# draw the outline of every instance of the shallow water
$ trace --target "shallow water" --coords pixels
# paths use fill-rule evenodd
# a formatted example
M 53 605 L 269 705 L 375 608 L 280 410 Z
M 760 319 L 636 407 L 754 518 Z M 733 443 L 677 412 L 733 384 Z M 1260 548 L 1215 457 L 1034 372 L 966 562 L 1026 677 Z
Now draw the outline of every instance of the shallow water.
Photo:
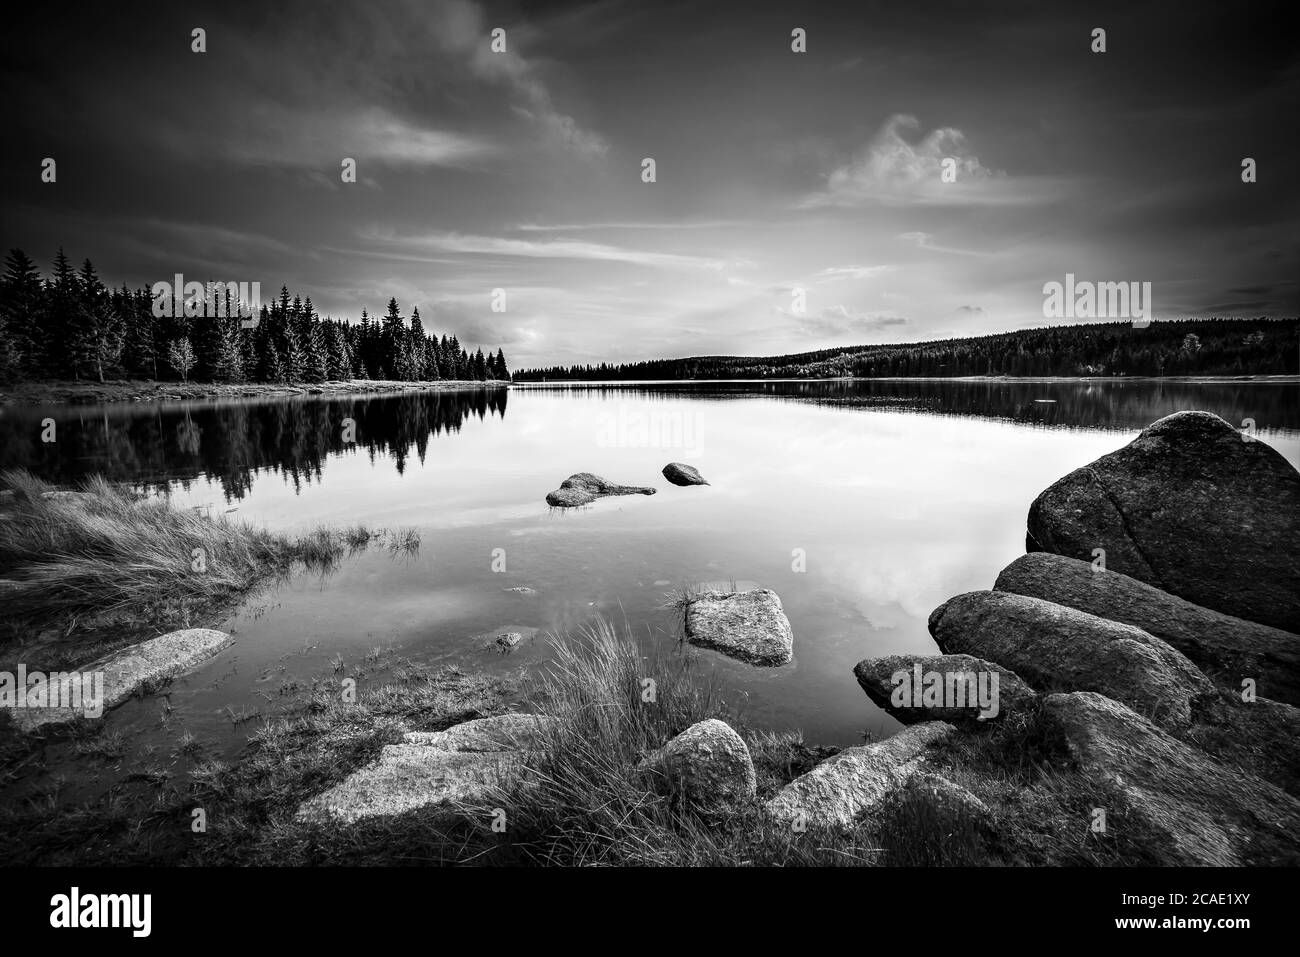
M 616 620 L 651 643 L 675 641 L 675 616 L 659 606 L 678 584 L 717 581 L 770 587 L 780 595 L 795 633 L 795 662 L 779 669 L 759 669 L 701 650 L 699 659 L 745 702 L 745 716 L 754 726 L 801 727 L 810 743 L 842 745 L 897 727 L 857 687 L 851 667 L 863 657 L 935 649 L 925 624 L 932 608 L 961 591 L 989 588 L 1001 568 L 1024 551 L 1026 509 L 1039 491 L 1067 472 L 1122 445 L 1157 417 L 1182 409 L 1206 409 L 1236 424 L 1253 418 L 1258 436 L 1300 465 L 1300 396 L 1294 383 L 1013 383 L 910 380 L 521 387 L 510 391 L 323 399 L 15 408 L 0 411 L 1 466 L 22 465 L 51 480 L 68 482 L 95 471 L 170 494 L 177 504 L 289 531 L 322 522 L 417 527 L 423 540 L 417 557 L 369 549 L 326 577 L 306 573 L 261 594 L 222 625 L 238 643 L 171 689 L 171 723 L 233 752 L 251 730 L 229 715 L 273 710 L 281 685 L 325 672 L 336 655 L 355 668 L 374 647 L 427 663 L 455 663 L 470 671 L 513 672 L 542 665 L 548 655 L 547 633 L 579 628 L 600 615 Z M 543 496 L 577 471 L 590 471 L 622 484 L 655 486 L 658 494 L 604 499 L 579 510 L 550 510 Z M 111 717 L 114 727 L 139 730 L 158 726 L 158 701 L 129 702 Z M 711 486 L 675 488 L 659 472 L 670 460 L 696 465 Z M 505 630 L 527 635 L 514 653 L 503 657 L 491 640 Z M 58 422 L 58 442 L 41 444 L 39 422 L 48 415 Z M 342 440 L 346 417 L 356 423 L 354 444 Z

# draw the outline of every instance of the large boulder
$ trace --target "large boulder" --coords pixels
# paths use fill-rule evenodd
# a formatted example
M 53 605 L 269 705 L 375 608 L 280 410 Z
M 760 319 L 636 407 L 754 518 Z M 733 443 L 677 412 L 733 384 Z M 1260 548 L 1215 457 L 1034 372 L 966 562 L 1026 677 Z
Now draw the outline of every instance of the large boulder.
M 981 723 L 1023 709 L 1036 697 L 1036 693 L 1013 672 L 1001 666 L 970 655 L 959 654 L 930 656 L 908 655 L 866 659 L 855 665 L 854 674 L 859 684 L 874 703 L 907 725 L 926 721 L 944 721 L 955 724 Z
M 779 597 L 770 589 L 753 589 L 739 592 L 706 591 L 687 603 L 685 614 L 685 637 L 691 644 L 716 650 L 740 660 L 759 665 L 775 666 L 787 663 L 793 658 L 793 634 Z
M 651 777 L 659 790 L 677 795 L 690 805 L 702 810 L 718 810 L 753 799 L 756 792 L 756 773 L 749 750 L 743 739 L 725 721 L 710 719 L 693 725 L 646 758 L 641 766 Z
M 58 700 L 47 698 L 42 706 L 33 706 L 33 687 L 26 689 L 24 705 L 5 709 L 20 732 L 31 733 L 50 727 L 67 724 L 81 718 L 95 720 L 138 693 L 146 693 L 212 657 L 234 643 L 230 635 L 213 629 L 194 628 L 175 631 L 119 650 L 75 670 L 46 676 L 46 692 L 51 695 L 58 686 Z M 69 702 L 76 696 L 76 704 Z
M 956 729 L 942 722 L 928 722 L 911 726 L 884 741 L 843 750 L 784 786 L 764 806 L 765 813 L 775 821 L 793 826 L 851 828 L 915 775 L 924 771 L 927 749 L 943 740 Z
M 1244 701 L 1239 694 L 1224 693 L 1210 706 L 1202 710 L 1198 720 L 1183 738 L 1228 766 L 1238 767 L 1300 798 L 1300 749 L 1296 745 L 1300 738 L 1300 708 L 1259 697 Z
M 554 507 L 576 507 L 586 505 L 602 497 L 634 494 L 653 495 L 657 491 L 650 487 L 638 487 L 617 485 L 591 473 L 576 473 L 563 481 L 558 489 L 551 492 L 546 496 L 547 503 Z
M 663 468 L 662 473 L 670 483 L 680 486 L 705 485 L 709 484 L 700 474 L 698 470 L 692 466 L 679 463 L 670 463 Z
M 1160 836 L 1162 851 L 1176 864 L 1226 866 L 1300 864 L 1300 802 L 1282 790 L 1249 774 L 1223 766 L 1199 750 L 1178 740 L 1124 705 L 1094 692 L 1049 695 L 1044 701 L 1044 714 L 1061 732 L 1072 757 L 1084 775 L 1111 791 L 1122 803 L 1125 817 Z
M 1254 678 L 1258 695 L 1290 704 L 1300 704 L 1300 636 L 1202 607 L 1114 570 L 1098 570 L 1091 563 L 1047 553 L 1031 553 L 1014 560 L 996 579 L 995 590 L 1039 598 L 1141 628 L 1174 646 L 1202 669 L 1240 690 L 1241 679 Z
M 1119 700 L 1170 728 L 1186 728 L 1192 721 L 1194 709 L 1216 693 L 1213 684 L 1185 656 L 1161 640 L 1133 626 L 1111 621 L 1051 602 L 1003 592 L 986 591 L 960 594 L 937 608 L 929 618 L 929 630 L 944 653 L 973 655 L 1008 667 L 1038 691 L 1097 691 Z
M 1131 576 L 1204 607 L 1293 632 L 1300 631 L 1300 475 L 1273 447 L 1240 433 L 1220 417 L 1204 412 L 1179 412 L 1155 422 L 1128 445 L 1068 474 L 1041 493 L 1029 508 L 1028 548 L 1085 560 L 1093 559 L 1095 549 L 1104 549 L 1106 568 Z
M 448 813 L 490 798 L 525 768 L 526 755 L 544 748 L 549 717 L 513 714 L 469 721 L 442 732 L 415 732 L 406 734 L 403 743 L 384 747 L 377 761 L 354 772 L 338 784 L 304 802 L 296 814 L 298 821 L 319 823 L 332 822 L 345 825 L 369 818 L 397 815 L 425 807 Z

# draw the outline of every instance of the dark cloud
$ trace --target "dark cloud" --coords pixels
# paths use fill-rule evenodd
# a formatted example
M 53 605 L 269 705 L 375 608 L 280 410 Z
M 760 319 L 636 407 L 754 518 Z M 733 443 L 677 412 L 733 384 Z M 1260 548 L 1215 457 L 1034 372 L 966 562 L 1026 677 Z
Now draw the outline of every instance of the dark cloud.
M 1300 182 L 1295 177 L 1300 56 L 1283 28 L 1286 3 L 1197 7 L 1142 0 L 1069 9 L 1042 3 L 746 3 L 422 0 L 146 3 L 22 7 L 9 12 L 0 47 L 7 127 L 0 153 L 0 240 L 47 264 L 60 244 L 114 281 L 151 282 L 172 272 L 292 285 L 335 316 L 380 311 L 390 294 L 469 342 L 504 343 L 523 362 L 571 362 L 689 352 L 789 353 L 865 337 L 916 340 L 1041 323 L 1042 283 L 1065 275 L 1152 282 L 1158 310 L 1295 313 L 1298 287 L 1288 284 L 1300 254 Z M 511 290 L 507 314 L 485 311 L 491 289 Z M 1094 25 L 1108 29 L 1108 53 L 1088 52 Z M 807 29 L 808 53 L 789 51 L 792 26 Z M 57 158 L 58 183 L 40 183 L 40 161 Z M 506 29 L 507 53 L 490 52 L 488 30 Z M 1241 158 L 1257 160 L 1258 182 L 1240 182 Z M 208 53 L 190 52 L 192 28 L 206 29 Z M 357 160 L 358 183 L 340 182 L 343 158 Z M 641 182 L 643 158 L 656 159 L 657 183 Z M 938 180 L 945 159 L 954 160 L 955 184 Z M 791 313 L 793 291 L 807 294 L 806 313 Z

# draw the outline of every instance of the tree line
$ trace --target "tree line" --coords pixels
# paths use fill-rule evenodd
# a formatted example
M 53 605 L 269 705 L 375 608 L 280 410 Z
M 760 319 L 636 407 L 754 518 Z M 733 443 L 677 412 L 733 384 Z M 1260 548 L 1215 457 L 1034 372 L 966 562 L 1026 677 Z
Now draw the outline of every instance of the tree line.
M 1300 323 L 1293 319 L 1214 319 L 1153 322 L 1141 329 L 1127 322 L 1062 325 L 975 337 L 904 344 L 842 347 L 775 357 L 704 356 L 613 364 L 559 366 L 516 371 L 514 381 L 579 381 L 875 377 L 1042 376 L 1146 376 L 1284 374 L 1300 373 Z
M 118 377 L 238 382 L 306 383 L 352 379 L 418 381 L 453 380 L 509 380 L 510 373 L 502 350 L 468 352 L 454 335 L 426 333 L 417 308 L 404 318 L 396 299 L 391 297 L 383 317 L 372 317 L 363 309 L 359 323 L 319 316 L 309 297 L 292 296 L 283 285 L 276 300 L 261 306 L 245 328 L 231 290 L 223 290 L 222 316 L 184 316 L 184 310 L 167 309 L 171 315 L 155 316 L 151 289 L 107 288 L 89 258 L 77 270 L 61 248 L 47 279 L 21 249 L 11 249 L 0 277 L 0 381 L 103 380 Z

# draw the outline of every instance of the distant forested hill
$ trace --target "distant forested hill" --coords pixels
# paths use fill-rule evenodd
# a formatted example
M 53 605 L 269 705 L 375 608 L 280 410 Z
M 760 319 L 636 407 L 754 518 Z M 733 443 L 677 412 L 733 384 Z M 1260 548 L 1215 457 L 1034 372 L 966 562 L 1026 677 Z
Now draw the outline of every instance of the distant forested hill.
M 1135 328 L 1129 321 L 1046 327 L 977 337 L 905 344 L 844 347 L 777 357 L 706 356 L 627 363 L 553 367 L 515 372 L 514 381 L 734 379 L 856 377 L 944 377 L 986 375 L 1027 376 L 1134 376 L 1300 374 L 1300 322 L 1294 319 L 1200 319 L 1196 320 L 1153 322 L 1145 328 Z

